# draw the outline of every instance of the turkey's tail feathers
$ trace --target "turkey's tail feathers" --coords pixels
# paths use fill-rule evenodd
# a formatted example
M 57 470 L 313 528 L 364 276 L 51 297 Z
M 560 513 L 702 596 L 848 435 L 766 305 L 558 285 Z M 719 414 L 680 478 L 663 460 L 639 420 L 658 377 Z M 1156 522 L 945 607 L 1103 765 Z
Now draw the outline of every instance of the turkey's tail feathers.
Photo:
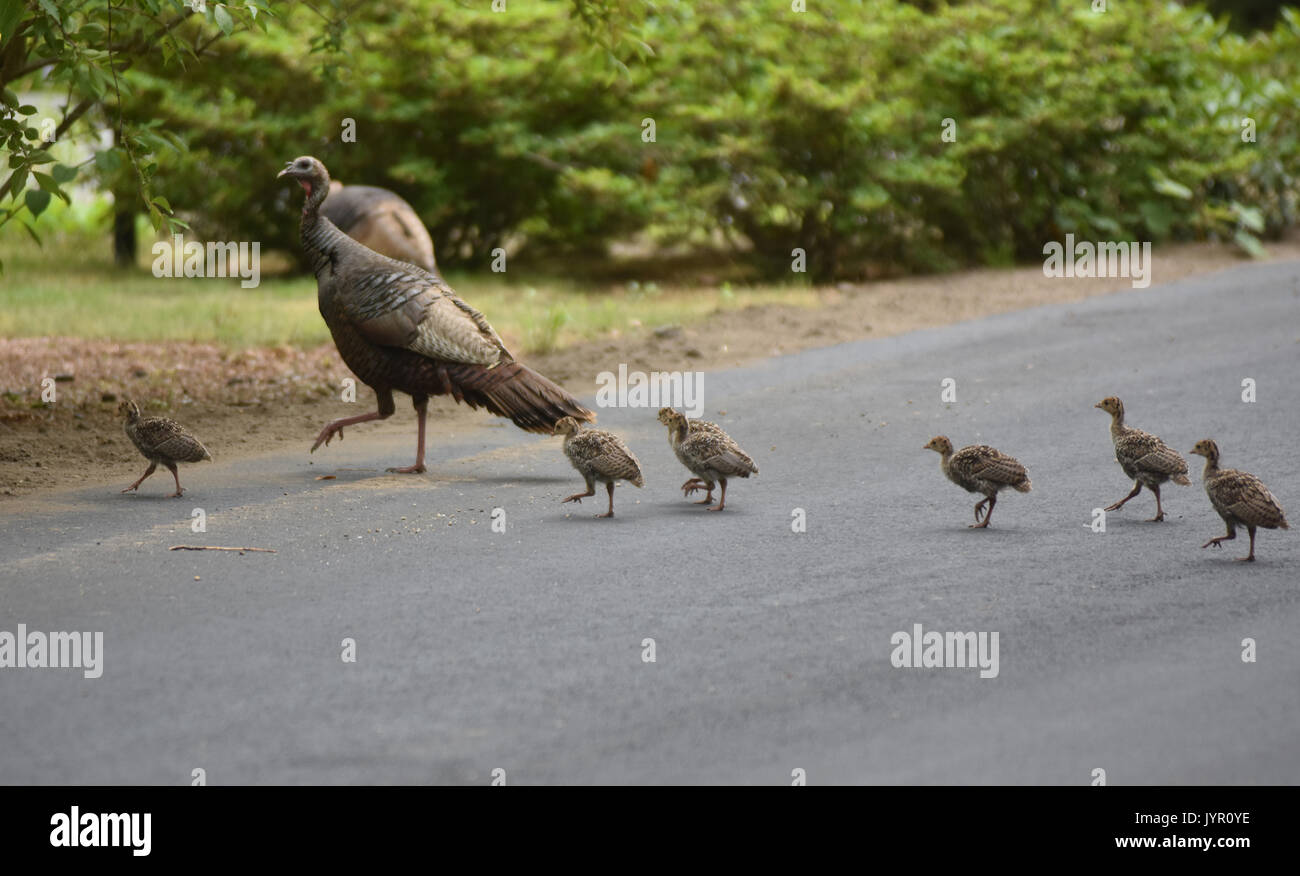
M 1014 489 L 1023 493 L 1027 493 L 1031 491 L 1032 485 L 1030 480 L 1027 478 L 1022 481 L 1013 485 Z
M 483 407 L 493 414 L 511 419 L 514 424 L 525 431 L 548 435 L 553 433 L 556 422 L 563 417 L 572 417 L 581 422 L 595 422 L 596 415 L 584 407 L 569 393 L 542 375 L 517 362 L 504 362 L 491 369 L 475 365 L 446 365 L 450 394 L 473 408 Z
M 1186 474 L 1180 474 L 1175 474 L 1170 478 L 1175 484 L 1184 485 L 1190 485 L 1190 481 Z

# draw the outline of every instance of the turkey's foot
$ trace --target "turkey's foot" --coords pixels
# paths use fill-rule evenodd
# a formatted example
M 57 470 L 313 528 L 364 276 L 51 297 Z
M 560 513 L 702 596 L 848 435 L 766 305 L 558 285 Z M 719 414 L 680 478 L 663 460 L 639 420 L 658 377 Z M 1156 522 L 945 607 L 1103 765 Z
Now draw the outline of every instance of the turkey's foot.
M 336 436 L 342 441 L 344 427 L 380 419 L 385 419 L 391 412 L 387 414 L 377 411 L 352 417 L 338 419 L 330 422 L 322 429 L 311 449 L 312 453 L 323 444 L 327 445 Z
M 408 474 L 415 473 L 425 473 L 427 470 L 426 466 L 421 463 L 417 463 L 412 465 L 403 467 L 390 467 L 386 469 L 387 472 L 394 473 Z

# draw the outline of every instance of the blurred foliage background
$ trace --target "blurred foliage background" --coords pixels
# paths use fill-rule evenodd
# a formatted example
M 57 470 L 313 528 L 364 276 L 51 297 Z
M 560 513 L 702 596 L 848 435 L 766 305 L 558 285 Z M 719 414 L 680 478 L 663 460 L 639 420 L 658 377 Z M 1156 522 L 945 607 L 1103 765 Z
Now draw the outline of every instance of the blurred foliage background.
M 576 275 L 598 270 L 611 251 L 735 264 L 752 277 L 789 276 L 792 249 L 804 248 L 813 281 L 1041 259 L 1043 243 L 1070 233 L 1089 240 L 1232 239 L 1249 252 L 1296 223 L 1300 148 L 1300 15 L 1283 3 L 1246 0 L 1179 5 L 1158 0 L 1112 0 L 1099 12 L 1091 0 L 823 0 L 740 3 L 700 0 L 497 0 L 421 0 L 213 3 L 200 0 L 0 0 L 0 135 L 6 153 L 0 173 L 0 235 L 46 233 L 68 223 L 99 226 L 128 248 L 140 214 L 158 230 L 296 251 L 298 192 L 274 178 L 286 160 L 315 153 L 341 181 L 390 187 L 412 203 L 432 232 L 440 266 L 485 271 L 498 245 L 525 262 L 561 264 Z M 114 209 L 92 206 L 103 192 L 114 194 Z M 355 122 L 356 142 L 343 142 L 345 119 Z

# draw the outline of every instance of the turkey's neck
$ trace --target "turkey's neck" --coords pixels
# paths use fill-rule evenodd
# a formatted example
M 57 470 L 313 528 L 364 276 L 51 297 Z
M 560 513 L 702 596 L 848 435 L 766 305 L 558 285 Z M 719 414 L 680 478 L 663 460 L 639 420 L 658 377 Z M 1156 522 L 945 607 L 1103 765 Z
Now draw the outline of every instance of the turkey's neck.
M 328 192 L 328 184 L 321 186 L 315 186 L 304 204 L 300 227 L 300 238 L 304 249 L 308 256 L 313 272 L 319 277 L 327 266 L 332 265 L 338 243 L 345 236 L 329 219 L 319 216 L 319 209 Z
M 1118 436 L 1123 434 L 1126 429 L 1124 422 L 1124 412 L 1121 410 L 1112 415 L 1112 419 L 1111 430 L 1112 436 Z
M 1208 480 L 1218 475 L 1219 471 L 1219 461 L 1217 455 L 1212 454 L 1206 457 L 1206 462 L 1203 471 L 1203 479 Z

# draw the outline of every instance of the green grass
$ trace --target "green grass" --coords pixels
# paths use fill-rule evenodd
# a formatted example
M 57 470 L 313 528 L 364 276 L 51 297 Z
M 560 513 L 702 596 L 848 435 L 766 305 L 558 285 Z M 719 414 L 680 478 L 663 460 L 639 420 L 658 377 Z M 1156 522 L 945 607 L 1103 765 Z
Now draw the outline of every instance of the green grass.
M 112 266 L 108 237 L 70 232 L 48 238 L 41 248 L 11 227 L 0 238 L 0 256 L 6 268 L 0 279 L 0 337 L 56 336 L 123 341 L 211 341 L 233 349 L 285 345 L 309 347 L 329 341 L 329 334 L 316 309 L 315 279 L 309 276 L 263 277 L 259 288 L 242 289 L 238 279 L 154 278 L 149 270 L 149 234 L 141 235 L 142 267 L 130 271 Z M 447 278 L 460 295 L 486 314 L 503 337 L 520 352 L 545 352 L 593 338 L 632 334 L 666 324 L 691 324 L 720 311 L 760 304 L 816 305 L 816 292 L 798 285 L 711 288 L 661 288 L 653 283 L 585 287 L 561 280 L 488 274 L 452 274 Z M 263 253 L 264 273 L 274 259 Z

